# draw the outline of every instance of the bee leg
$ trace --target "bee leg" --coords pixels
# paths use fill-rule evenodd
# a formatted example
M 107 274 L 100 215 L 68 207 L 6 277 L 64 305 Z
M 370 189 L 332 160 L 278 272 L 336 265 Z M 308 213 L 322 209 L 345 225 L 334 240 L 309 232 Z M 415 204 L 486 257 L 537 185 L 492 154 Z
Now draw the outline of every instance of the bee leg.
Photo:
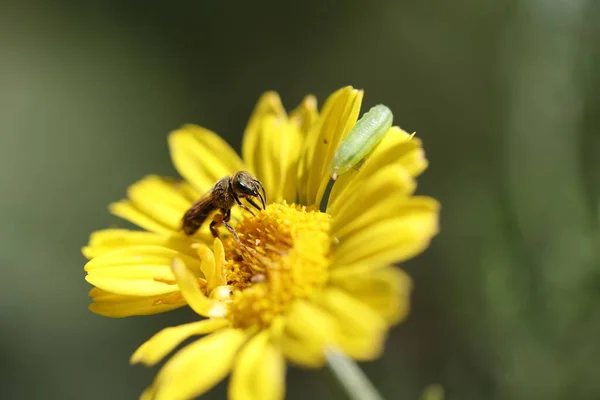
M 262 210 L 262 208 L 258 205 L 250 198 L 246 198 L 247 201 L 258 210 Z
M 209 226 L 211 232 L 214 238 L 220 238 L 217 228 L 223 224 L 222 219 L 223 221 L 223 217 L 221 214 L 217 214 L 212 221 Z
M 237 203 L 242 209 L 247 211 L 251 213 L 254 217 L 255 215 L 252 210 L 245 205 L 241 203 L 241 202 L 238 197 L 239 196 L 234 195 L 234 198 Z
M 225 210 L 220 210 L 225 214 L 222 218 L 222 223 L 225 227 L 232 235 L 237 242 L 241 244 L 240 240 L 234 228 L 228 223 L 231 217 L 231 211 L 232 210 L 229 209 Z
M 247 211 L 254 216 L 255 216 L 254 212 L 248 207 L 247 206 L 243 204 L 239 204 L 240 208 L 241 208 L 246 211 Z

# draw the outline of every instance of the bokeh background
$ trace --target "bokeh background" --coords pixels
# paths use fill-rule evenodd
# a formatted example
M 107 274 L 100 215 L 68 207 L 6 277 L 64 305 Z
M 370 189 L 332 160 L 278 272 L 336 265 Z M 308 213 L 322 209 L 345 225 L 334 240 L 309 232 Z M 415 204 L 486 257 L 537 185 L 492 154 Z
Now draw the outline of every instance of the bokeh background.
M 442 200 L 442 231 L 427 253 L 405 265 L 415 281 L 414 308 L 408 321 L 392 330 L 383 359 L 361 365 L 386 399 L 417 399 L 427 384 L 443 384 L 448 399 L 600 399 L 600 270 L 599 266 L 600 124 L 600 3 L 592 0 L 442 0 L 258 2 L 5 1 L 0 0 L 0 286 L 0 398 L 5 399 L 132 399 L 150 382 L 157 370 L 127 364 L 131 351 L 160 328 L 194 319 L 193 313 L 184 309 L 162 315 L 113 320 L 89 313 L 81 250 L 91 231 L 123 223 L 107 213 L 107 203 L 124 197 L 127 186 L 148 173 L 176 176 L 166 148 L 166 133 L 186 122 L 197 123 L 219 132 L 239 150 L 241 133 L 258 96 L 267 89 L 277 90 L 290 110 L 309 92 L 322 101 L 331 91 L 348 84 L 366 90 L 364 109 L 381 102 L 393 109 L 396 123 L 423 139 L 430 163 L 418 190 Z M 288 399 L 337 397 L 324 373 L 289 369 Z M 206 397 L 223 399 L 226 387 L 223 383 Z

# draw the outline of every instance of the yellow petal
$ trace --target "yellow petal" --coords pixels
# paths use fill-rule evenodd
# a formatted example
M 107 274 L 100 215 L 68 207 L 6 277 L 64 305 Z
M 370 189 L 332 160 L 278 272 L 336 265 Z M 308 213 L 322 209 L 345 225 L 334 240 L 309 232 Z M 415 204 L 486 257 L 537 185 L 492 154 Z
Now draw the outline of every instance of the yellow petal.
M 391 164 L 383 168 L 369 180 L 364 182 L 362 187 L 350 192 L 348 196 L 339 206 L 329 211 L 332 216 L 332 234 L 340 240 L 344 239 L 348 235 L 361 229 L 368 229 L 373 223 L 400 215 L 406 214 L 401 205 L 408 200 L 407 194 L 413 191 L 416 185 L 414 181 L 406 171 L 400 166 Z
M 137 245 L 135 246 L 123 247 L 105 253 L 88 261 L 84 268 L 88 272 L 92 270 L 115 267 L 119 267 L 125 265 L 164 265 L 170 267 L 172 259 L 177 256 L 181 257 L 192 270 L 199 273 L 201 262 L 197 258 L 182 253 L 174 249 L 166 247 L 153 245 Z
M 298 142 L 289 148 L 288 159 L 294 161 L 289 163 L 287 177 L 283 181 L 284 188 L 282 200 L 292 203 L 296 202 L 297 192 L 299 191 L 306 196 L 306 190 L 301 188 L 306 187 L 308 169 L 305 165 L 313 160 L 310 154 L 310 161 L 305 151 L 308 145 L 311 129 L 318 119 L 319 115 L 317 108 L 317 101 L 314 96 L 308 95 L 303 100 L 299 106 L 291 112 L 289 118 L 292 124 L 299 128 L 298 134 L 296 136 Z
M 194 256 L 196 252 L 191 246 L 195 241 L 185 236 L 177 235 L 164 235 L 143 231 L 136 231 L 125 229 L 106 229 L 92 233 L 88 245 L 82 249 L 83 255 L 90 259 L 111 251 L 121 249 L 127 247 L 148 245 L 155 246 L 166 247 L 187 255 Z
M 322 291 L 315 299 L 316 302 L 333 316 L 337 321 L 342 335 L 358 336 L 362 335 L 366 335 L 387 329 L 387 325 L 384 320 L 365 304 L 348 293 L 334 287 L 330 287 Z
M 370 335 L 360 336 L 350 336 L 342 335 L 338 342 L 339 349 L 341 349 L 346 355 L 355 360 L 360 361 L 371 361 L 380 358 L 383 353 L 387 331 L 377 331 Z
M 280 171 L 276 174 L 278 187 L 276 187 L 275 196 L 272 201 L 294 203 L 296 200 L 297 178 L 298 164 L 302 146 L 302 135 L 295 124 L 288 122 L 284 127 L 282 134 L 283 136 L 278 148 L 275 149 L 275 154 L 274 159 L 279 161 L 279 165 Z
M 298 177 L 298 196 L 300 204 L 311 205 L 308 200 L 313 191 L 309 190 L 311 176 L 317 166 L 313 162 L 318 145 L 319 138 L 324 119 L 331 114 L 331 110 L 334 104 L 345 97 L 345 93 L 352 89 L 349 87 L 345 87 L 333 93 L 327 98 L 318 118 L 311 126 L 306 134 L 299 162 Z M 328 145 L 328 138 L 322 139 L 321 147 Z M 314 188 L 315 193 L 318 188 Z
M 328 168 L 334 156 L 336 151 L 340 144 L 354 126 L 358 118 L 362 102 L 363 94 L 362 90 L 358 91 L 354 90 L 351 96 L 342 113 L 338 118 L 339 120 L 333 136 L 331 137 L 332 145 L 328 147 L 326 155 L 322 162 L 320 183 L 315 204 L 320 204 L 330 179 Z M 321 135 L 325 141 L 329 134 L 327 130 L 323 130 Z
M 242 149 L 242 156 L 251 173 L 258 174 L 262 167 L 260 163 L 264 161 L 264 157 L 258 154 L 262 149 L 264 143 L 261 143 L 261 128 L 264 122 L 265 118 L 286 119 L 286 114 L 279 96 L 276 92 L 271 91 L 263 94 L 260 98 L 251 116 L 243 136 Z
M 206 292 L 209 293 L 216 287 L 225 284 L 222 280 L 220 275 L 217 275 L 215 259 L 213 252 L 205 245 L 201 245 L 197 248 L 199 257 L 202 261 L 201 269 L 207 281 L 207 285 Z
M 168 275 L 168 269 L 158 266 L 125 266 L 114 271 L 104 269 L 89 271 L 85 278 L 87 282 L 101 289 L 118 294 L 134 296 L 152 296 L 170 293 L 178 290 L 176 285 L 165 283 L 162 281 L 174 281 L 173 277 Z
M 278 343 L 286 359 L 288 359 L 295 364 L 307 368 L 317 368 L 322 367 L 325 363 L 325 359 L 323 349 L 320 343 L 316 342 L 309 342 L 299 339 L 288 334 L 284 334 L 279 338 Z
M 140 399 L 138 400 L 153 400 L 155 396 L 155 390 L 153 386 L 146 388 L 140 397 Z
M 397 127 L 392 127 L 386 134 L 384 138 L 366 158 L 363 165 L 357 170 L 352 170 L 337 179 L 332 189 L 327 209 L 329 213 L 335 213 L 337 208 L 346 203 L 348 198 L 349 194 L 359 191 L 364 191 L 364 184 L 373 180 L 375 175 L 382 169 L 392 165 L 405 169 L 405 174 L 412 178 L 416 177 L 419 174 L 427 167 L 427 162 L 419 139 L 412 136 Z
M 197 249 L 199 257 L 202 261 L 201 269 L 207 281 L 207 285 L 206 292 L 210 294 L 215 288 L 226 285 L 225 270 L 224 271 L 225 258 L 223 244 L 219 238 L 214 238 L 214 252 L 209 249 L 208 246 L 203 245 L 199 245 Z
M 178 172 L 201 193 L 205 193 L 220 179 L 237 171 L 244 169 L 242 161 L 232 148 L 221 138 L 213 132 L 195 125 L 186 125 L 168 135 L 169 146 L 173 163 Z
M 199 192 L 186 182 L 151 175 L 131 185 L 127 191 L 128 200 L 122 200 L 110 205 L 110 211 L 114 214 L 150 231 L 171 236 L 179 236 L 186 237 L 181 229 L 183 216 L 193 203 L 201 196 Z M 211 243 L 213 239 L 207 222 L 192 238 Z M 240 217 L 237 208 L 233 210 L 233 219 Z M 210 186 L 216 182 L 215 179 Z
M 116 318 L 120 318 L 137 315 L 148 315 L 160 313 L 168 311 L 185 306 L 185 302 L 178 292 L 169 293 L 161 295 L 151 296 L 129 296 L 110 293 L 98 288 L 93 288 L 89 294 L 93 301 L 90 305 L 89 310 L 97 314 L 108 317 Z
M 176 347 L 191 336 L 210 333 L 227 326 L 230 324 L 227 320 L 221 319 L 209 319 L 178 326 L 165 328 L 156 334 L 138 348 L 130 358 L 130 363 L 135 364 L 140 362 L 147 366 L 151 366 L 159 362 Z
M 292 202 L 295 200 L 295 188 L 297 169 L 297 164 L 301 146 L 300 130 L 298 124 L 289 121 L 277 94 L 273 92 L 268 92 L 261 97 L 246 130 L 242 147 L 244 159 L 249 168 L 264 185 L 269 202 L 280 202 L 284 200 Z
M 253 154 L 253 167 L 256 177 L 261 181 L 265 188 L 269 201 L 276 201 L 281 197 L 279 192 L 281 187 L 280 183 L 282 176 L 282 161 L 285 155 L 281 153 L 281 149 L 286 138 L 287 122 L 285 119 L 269 115 L 263 118 L 257 125 L 256 134 L 257 137 L 255 150 Z
M 206 392 L 225 377 L 229 372 L 233 363 L 236 353 L 247 337 L 241 330 L 233 329 L 224 329 L 200 339 L 178 351 L 165 365 L 158 374 L 152 388 L 155 400 L 165 400 L 188 399 L 194 398 Z
M 292 123 L 299 127 L 301 133 L 303 138 L 305 138 L 315 122 L 317 121 L 319 115 L 317 108 L 317 101 L 314 95 L 307 95 L 302 101 L 298 107 L 291 112 L 289 118 Z
M 124 219 L 148 231 L 163 234 L 173 234 L 173 229 L 160 223 L 141 211 L 135 208 L 131 202 L 127 200 L 123 200 L 109 204 L 109 210 L 112 214 Z
M 165 209 L 172 208 L 181 211 L 185 211 L 200 194 L 197 190 L 190 198 L 189 188 L 185 188 L 186 182 L 179 180 L 161 177 L 156 175 L 149 175 L 140 180 L 129 187 L 127 192 L 129 198 L 138 208 L 143 209 L 146 203 L 152 202 L 161 204 Z
M 329 179 L 327 168 L 339 144 L 355 124 L 359 113 L 362 100 L 363 92 L 349 87 L 345 87 L 332 94 L 326 101 L 318 121 L 314 124 L 307 140 L 310 142 L 305 150 L 305 159 L 302 164 L 306 170 L 299 173 L 307 177 L 301 177 L 300 185 L 304 184 L 303 180 L 306 179 L 306 198 L 304 198 L 302 189 L 300 200 L 307 205 L 319 205 Z
M 331 278 L 332 284 L 346 291 L 375 311 L 391 325 L 396 324 L 403 320 L 408 314 L 410 303 L 410 294 L 412 285 L 410 277 L 401 269 L 396 267 L 390 267 L 373 271 L 367 274 L 344 273 L 344 269 L 336 270 Z
M 89 261 L 84 268 L 88 273 L 85 279 L 91 284 L 109 292 L 122 295 L 143 296 L 153 296 L 173 292 L 179 290 L 175 284 L 175 278 L 170 269 L 171 264 L 174 257 L 180 257 L 200 274 L 200 265 L 199 260 L 165 247 L 155 246 L 131 246 L 105 253 Z
M 405 202 L 406 208 L 406 214 L 391 218 L 375 220 L 368 228 L 357 231 L 346 237 L 335 247 L 333 265 L 337 268 L 357 269 L 357 271 L 366 271 L 407 260 L 422 252 L 428 246 L 431 239 L 438 231 L 438 209 L 421 207 L 420 199 L 434 200 L 423 197 L 415 197 Z M 403 208 L 402 203 L 398 207 Z M 411 208 L 414 204 L 416 208 Z
M 323 365 L 325 359 L 323 351 L 324 347 L 332 346 L 336 345 L 339 334 L 339 327 L 336 320 L 327 312 L 318 306 L 307 301 L 296 301 L 285 318 L 285 326 L 284 331 L 279 339 L 283 351 L 287 358 L 291 359 L 294 363 L 309 367 L 317 367 Z
M 173 259 L 171 267 L 182 295 L 193 310 L 201 316 L 217 318 L 225 316 L 227 312 L 226 306 L 220 302 L 209 298 L 200 290 L 196 276 L 187 268 L 181 258 L 178 257 Z
M 317 306 L 307 301 L 296 301 L 290 310 L 286 323 L 286 330 L 296 337 L 301 338 L 309 337 L 321 343 L 333 342 L 339 328 L 334 320 L 328 313 Z
M 333 288 L 328 288 L 321 293 L 316 299 L 317 303 L 330 313 L 332 317 L 336 319 L 340 330 L 337 342 L 338 347 L 346 354 L 354 359 L 367 360 L 376 358 L 380 355 L 383 348 L 384 339 L 387 331 L 387 325 L 381 316 L 365 304 L 348 294 L 339 289 Z
M 124 200 L 111 204 L 109 208 L 112 213 L 150 231 L 160 233 L 181 232 L 181 219 L 184 213 L 190 206 L 195 199 L 199 197 L 199 193 L 186 182 L 150 175 L 135 183 L 128 188 L 128 200 Z
M 242 349 L 237 357 L 233 370 L 229 386 L 229 399 L 234 400 L 278 400 L 284 398 L 285 388 L 285 361 L 280 351 L 270 341 L 270 332 L 263 331 L 250 340 Z
M 224 247 L 222 241 L 218 238 L 214 238 L 214 246 L 215 268 L 216 274 L 215 283 L 219 283 L 217 286 L 221 285 L 225 285 L 227 283 L 226 278 L 226 272 L 225 270 L 227 262 L 225 256 L 225 252 Z
M 422 173 L 427 167 L 428 163 L 423 150 L 421 140 L 413 135 L 409 134 L 398 127 L 392 127 L 386 134 L 382 141 L 373 152 L 372 156 L 367 158 L 363 166 L 359 171 L 363 177 L 367 177 L 371 175 L 382 167 L 391 163 L 396 163 L 406 169 L 412 177 L 416 177 Z
M 181 182 L 172 181 L 156 176 L 149 176 L 137 182 L 129 187 L 128 192 L 128 197 L 134 207 L 138 210 L 174 232 L 181 232 L 182 217 L 195 199 L 190 199 L 179 189 Z

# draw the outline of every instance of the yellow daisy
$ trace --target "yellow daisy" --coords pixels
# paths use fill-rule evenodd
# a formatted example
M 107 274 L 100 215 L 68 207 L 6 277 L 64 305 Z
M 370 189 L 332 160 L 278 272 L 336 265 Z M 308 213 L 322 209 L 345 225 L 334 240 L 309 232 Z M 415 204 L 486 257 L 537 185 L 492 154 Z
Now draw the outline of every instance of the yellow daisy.
M 296 110 L 287 115 L 277 94 L 269 91 L 260 98 L 244 134 L 241 159 L 217 134 L 197 126 L 185 126 L 168 136 L 173 163 L 185 181 L 149 176 L 129 187 L 127 199 L 110 205 L 111 212 L 146 230 L 109 229 L 93 233 L 83 252 L 88 258 L 86 280 L 92 284 L 90 311 L 112 317 L 153 314 L 188 305 L 204 319 L 184 325 L 164 329 L 144 343 L 131 357 L 131 362 L 154 366 L 188 337 L 211 333 L 182 348 L 167 362 L 142 397 L 160 399 L 188 399 L 204 393 L 230 373 L 229 395 L 233 399 L 279 399 L 284 397 L 286 360 L 304 367 L 321 367 L 325 362 L 325 350 L 336 350 L 356 360 L 372 360 L 380 355 L 388 328 L 407 316 L 411 283 L 408 275 L 391 264 L 405 261 L 423 251 L 437 232 L 439 205 L 433 198 L 413 195 L 417 177 L 427 166 L 420 140 L 393 126 L 359 168 L 337 178 L 327 201 L 323 201 L 330 179 L 327 169 L 337 148 L 358 118 L 364 92 L 346 86 L 329 96 L 319 114 L 314 97 L 308 95 Z M 221 229 L 224 240 L 213 239 L 206 224 L 191 238 L 181 233 L 181 218 L 190 205 L 213 186 L 220 178 L 241 170 L 251 171 L 264 185 L 268 201 L 267 209 L 251 214 L 234 206 L 231 223 L 240 238 L 239 243 Z

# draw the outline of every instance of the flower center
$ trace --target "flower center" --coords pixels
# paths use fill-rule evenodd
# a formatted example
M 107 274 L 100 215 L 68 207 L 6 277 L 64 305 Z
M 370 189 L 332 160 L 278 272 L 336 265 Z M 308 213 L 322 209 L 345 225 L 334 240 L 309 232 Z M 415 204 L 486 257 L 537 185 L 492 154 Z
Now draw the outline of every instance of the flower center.
M 227 284 L 233 288 L 232 299 L 229 315 L 234 325 L 242 328 L 256 325 L 267 326 L 274 317 L 284 312 L 295 299 L 307 298 L 318 288 L 322 287 L 328 279 L 328 274 L 331 239 L 329 232 L 331 219 L 329 215 L 318 211 L 316 208 L 285 204 L 270 204 L 266 209 L 244 219 L 235 226 L 241 244 L 231 238 L 225 241 L 226 275 Z

